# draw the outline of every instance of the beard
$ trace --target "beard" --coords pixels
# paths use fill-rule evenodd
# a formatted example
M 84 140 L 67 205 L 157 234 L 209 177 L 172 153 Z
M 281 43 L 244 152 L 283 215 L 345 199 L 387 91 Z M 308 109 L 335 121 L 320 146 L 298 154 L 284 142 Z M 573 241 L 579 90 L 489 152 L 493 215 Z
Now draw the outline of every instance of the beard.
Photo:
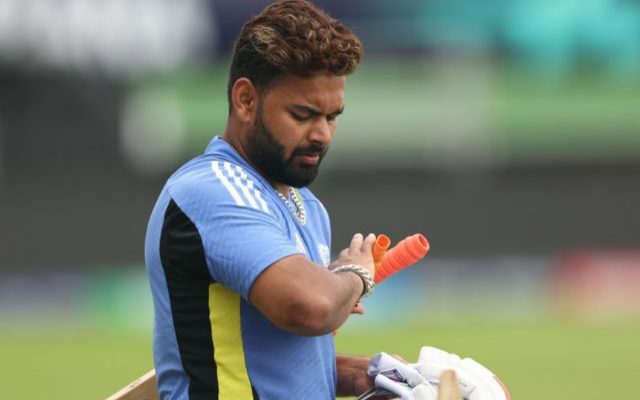
M 262 110 L 259 106 L 256 122 L 253 128 L 249 131 L 245 145 L 245 151 L 250 160 L 254 165 L 268 180 L 298 188 L 307 186 L 313 182 L 318 174 L 319 166 L 329 147 L 316 143 L 312 143 L 307 146 L 296 147 L 287 159 L 285 155 L 285 148 L 265 125 L 262 118 Z M 314 165 L 300 165 L 293 162 L 295 157 L 301 155 L 312 155 L 319 154 L 319 161 Z

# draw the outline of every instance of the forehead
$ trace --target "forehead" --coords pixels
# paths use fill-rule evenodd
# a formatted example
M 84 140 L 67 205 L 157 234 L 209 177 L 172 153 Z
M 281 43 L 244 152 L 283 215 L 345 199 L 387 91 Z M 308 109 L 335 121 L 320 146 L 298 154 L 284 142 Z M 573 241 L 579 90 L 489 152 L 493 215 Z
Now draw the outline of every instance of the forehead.
M 313 106 L 323 110 L 333 109 L 342 107 L 344 101 L 345 77 L 328 74 L 321 74 L 306 78 L 303 78 L 291 75 L 287 75 L 279 79 L 267 92 L 265 96 L 265 102 L 273 102 L 283 104 L 292 104 Z

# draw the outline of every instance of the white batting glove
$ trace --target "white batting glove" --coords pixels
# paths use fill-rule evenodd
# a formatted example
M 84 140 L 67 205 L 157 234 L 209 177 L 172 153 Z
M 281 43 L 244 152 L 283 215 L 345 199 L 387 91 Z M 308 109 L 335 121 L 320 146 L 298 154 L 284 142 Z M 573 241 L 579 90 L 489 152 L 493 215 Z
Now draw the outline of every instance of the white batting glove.
M 368 374 L 373 378 L 375 387 L 373 389 L 359 397 L 359 400 L 366 400 L 378 396 L 392 394 L 403 400 L 436 400 L 437 393 L 433 387 L 413 366 L 400 361 L 386 353 L 382 352 L 373 357 L 369 362 L 368 370 Z
M 460 386 L 462 395 L 465 400 L 510 400 L 510 396 L 508 391 L 504 385 L 492 372 L 471 358 L 467 358 L 461 359 L 458 355 L 436 348 L 426 346 L 421 348 L 418 363 L 410 365 L 415 369 L 434 386 L 438 386 L 441 374 L 446 370 L 452 370 L 456 372 Z
M 460 391 L 464 400 L 510 400 L 509 392 L 499 379 L 488 369 L 470 358 L 461 359 L 458 355 L 432 347 L 425 346 L 421 348 L 418 362 L 413 364 L 406 364 L 383 352 L 376 355 L 369 361 L 368 374 L 373 378 L 375 387 L 357 399 L 365 400 L 382 395 L 394 394 L 403 400 L 436 400 L 441 377 L 444 371 L 453 370 L 456 374 L 460 387 Z

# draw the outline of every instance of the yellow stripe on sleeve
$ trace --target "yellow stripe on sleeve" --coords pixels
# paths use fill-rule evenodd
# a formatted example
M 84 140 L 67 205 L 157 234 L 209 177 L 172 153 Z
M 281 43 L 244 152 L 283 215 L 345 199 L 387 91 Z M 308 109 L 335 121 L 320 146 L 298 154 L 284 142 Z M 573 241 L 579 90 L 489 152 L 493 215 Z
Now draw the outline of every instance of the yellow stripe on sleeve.
M 209 307 L 212 338 L 214 349 L 214 357 L 216 364 L 220 400 L 249 400 L 253 398 L 250 381 L 248 375 L 245 361 L 241 330 L 240 313 L 240 296 L 218 283 L 214 283 L 209 286 Z

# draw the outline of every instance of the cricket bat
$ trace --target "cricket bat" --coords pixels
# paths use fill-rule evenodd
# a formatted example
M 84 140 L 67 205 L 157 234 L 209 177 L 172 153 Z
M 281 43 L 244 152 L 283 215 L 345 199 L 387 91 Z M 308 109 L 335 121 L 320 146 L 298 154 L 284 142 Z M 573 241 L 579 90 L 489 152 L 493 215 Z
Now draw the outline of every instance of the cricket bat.
M 440 381 L 438 393 L 438 400 L 462 400 L 462 396 L 460 388 L 457 377 L 455 371 L 451 370 L 447 370 L 442 373 L 440 377 Z
M 155 370 L 153 369 L 140 377 L 113 395 L 107 398 L 107 400 L 158 400 L 157 388 Z

